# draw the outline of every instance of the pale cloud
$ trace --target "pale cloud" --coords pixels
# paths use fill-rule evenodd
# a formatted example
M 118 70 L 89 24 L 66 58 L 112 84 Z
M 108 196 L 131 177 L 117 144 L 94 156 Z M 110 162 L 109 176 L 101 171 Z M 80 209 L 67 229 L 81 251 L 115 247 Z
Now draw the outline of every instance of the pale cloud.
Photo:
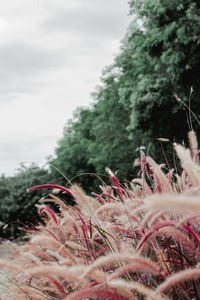
M 19 0 L 11 1 L 0 1 L 0 173 L 12 174 L 20 162 L 34 163 L 44 162 L 46 157 L 52 154 L 58 140 L 61 136 L 63 128 L 68 119 L 71 118 L 76 107 L 88 105 L 92 101 L 90 95 L 100 81 L 102 69 L 113 61 L 113 54 L 119 50 L 120 40 L 123 36 L 129 21 L 127 0 L 75 0 L 71 1 L 61 0 Z
M 116 6 L 116 0 L 105 1 L 94 0 L 92 1 L 84 0 L 84 6 L 82 1 L 74 1 L 77 5 L 66 7 L 61 9 L 57 8 L 57 15 L 51 15 L 44 23 L 44 28 L 48 31 L 60 31 L 69 32 L 77 35 L 82 37 L 92 36 L 102 40 L 119 38 L 119 34 L 123 34 L 124 28 L 124 24 L 126 21 L 126 15 L 119 17 L 120 9 L 125 7 L 123 1 L 118 1 Z
M 4 96 L 0 98 L 0 102 L 8 99 L 15 99 L 16 96 L 22 93 L 30 93 L 35 91 L 42 83 L 42 78 L 45 72 L 49 72 L 53 70 L 58 69 L 62 66 L 63 60 L 60 60 L 58 54 L 50 50 L 47 52 L 43 49 L 29 43 L 22 41 L 16 41 L 0 46 L 0 95 Z

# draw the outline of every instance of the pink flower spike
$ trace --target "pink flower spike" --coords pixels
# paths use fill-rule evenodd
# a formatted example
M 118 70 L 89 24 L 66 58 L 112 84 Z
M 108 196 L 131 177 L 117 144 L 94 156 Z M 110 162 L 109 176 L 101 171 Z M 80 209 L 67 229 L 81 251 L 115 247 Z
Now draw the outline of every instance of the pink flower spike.
M 118 192 L 118 194 L 120 190 L 121 192 L 121 193 L 125 195 L 125 197 L 128 197 L 126 191 L 121 187 L 114 187 Z
M 92 287 L 103 283 L 96 281 L 92 283 L 91 282 L 90 287 Z
M 154 232 L 158 230 L 163 227 L 170 226 L 174 226 L 176 225 L 176 221 L 172 221 L 174 220 L 170 221 L 167 221 L 157 224 L 150 228 L 150 230 L 145 234 L 143 238 L 139 243 L 136 249 L 137 252 L 143 245 L 150 237 L 150 236 L 154 234 Z
M 26 226 L 22 226 L 24 227 L 20 227 L 24 230 L 31 231 L 35 231 L 33 232 L 38 231 L 38 229 L 34 227 Z
M 155 186 L 154 187 L 154 192 L 161 193 L 162 193 L 162 189 L 161 185 L 160 180 L 157 174 L 155 172 L 153 173 Z
M 106 171 L 109 175 L 112 181 L 114 186 L 119 187 L 120 187 L 119 183 L 117 179 L 113 173 L 109 168 L 106 168 Z
M 76 300 L 86 298 L 91 298 L 91 297 L 114 300 L 128 300 L 128 298 L 124 296 L 114 289 L 108 288 L 97 288 L 93 287 L 95 288 L 84 288 L 79 291 L 75 292 L 71 294 L 66 298 L 62 299 L 65 300 Z
M 200 240 L 198 236 L 194 230 L 190 227 L 188 225 L 182 224 L 182 228 L 183 227 L 191 234 L 198 244 L 200 247 Z
M 144 156 L 141 161 L 141 171 L 144 171 L 146 163 L 146 157 Z
M 115 188 L 116 186 L 116 189 L 122 201 L 124 202 L 124 200 L 123 193 L 122 193 L 120 185 L 118 180 L 111 170 L 108 168 L 106 168 L 106 171 L 109 175 L 114 186 Z
M 101 196 L 104 196 L 109 198 L 113 200 L 117 200 L 110 194 L 106 193 L 102 193 Z
M 60 284 L 58 280 L 57 280 L 52 276 L 48 274 L 45 274 L 45 278 L 46 276 L 52 283 L 56 288 L 60 295 L 62 297 L 66 296 L 66 293 L 64 287 Z
M 29 188 L 28 191 L 29 191 L 45 188 L 54 188 L 62 190 L 73 197 L 75 200 L 76 198 L 76 196 L 68 189 L 62 186 L 53 184 L 45 184 L 43 185 L 39 185 Z
M 141 168 L 138 174 L 140 176 L 146 169 L 146 172 L 149 178 L 150 178 L 152 170 L 150 167 L 149 163 L 147 161 L 145 156 L 144 156 L 141 161 Z
M 82 217 L 79 213 L 77 213 L 83 225 L 85 230 L 86 230 L 87 233 L 90 233 L 90 231 L 88 227 Z
M 42 210 L 47 210 L 47 212 L 51 215 L 57 225 L 58 223 L 58 221 L 55 214 L 53 210 L 46 205 L 41 205 L 39 208 L 39 214 L 40 214 L 44 211 Z
M 106 202 L 101 195 L 98 194 L 93 192 L 92 194 L 96 196 L 103 204 L 106 204 Z

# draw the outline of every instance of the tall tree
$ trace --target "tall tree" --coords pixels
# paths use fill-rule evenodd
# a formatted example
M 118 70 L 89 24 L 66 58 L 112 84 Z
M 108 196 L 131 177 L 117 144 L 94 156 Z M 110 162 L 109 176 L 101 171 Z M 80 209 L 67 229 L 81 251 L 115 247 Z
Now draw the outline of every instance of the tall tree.
M 94 96 L 96 103 L 94 104 L 93 111 L 94 117 L 91 132 L 94 138 L 93 143 L 89 144 L 90 161 L 96 168 L 97 172 L 105 172 L 105 167 L 109 167 L 114 171 L 118 171 L 118 176 L 122 179 L 130 179 L 131 174 L 133 174 L 133 156 L 134 146 L 129 140 L 129 133 L 127 130 L 130 120 L 130 116 L 129 107 L 120 103 L 119 92 L 119 87 L 120 69 L 114 66 L 111 66 L 105 70 L 102 79 L 102 86 L 98 88 Z
M 192 113 L 189 113 L 188 106 L 195 112 L 197 120 L 200 116 L 200 104 L 199 100 L 200 88 L 200 2 L 192 0 L 174 0 L 170 1 L 164 0 L 130 0 L 130 9 L 133 19 L 122 42 L 120 52 L 112 64 L 103 73 L 101 85 L 94 94 L 94 105 L 89 109 L 81 110 L 71 123 L 66 126 L 63 137 L 59 142 L 56 152 L 56 157 L 53 162 L 70 180 L 75 174 L 94 172 L 103 173 L 106 165 L 115 171 L 120 170 L 118 174 L 122 178 L 131 179 L 133 173 L 132 162 L 136 156 L 135 149 L 141 145 L 146 146 L 147 153 L 162 161 L 161 148 L 155 138 L 164 137 L 181 142 L 186 138 L 187 132 L 193 126 L 197 130 L 199 125 Z M 87 186 L 91 186 L 91 178 L 81 177 L 75 179 Z M 193 94 L 190 93 L 193 86 Z
M 188 125 L 187 118 L 189 114 L 186 106 L 190 106 L 195 113 L 198 119 L 200 116 L 200 104 L 199 100 L 200 86 L 200 2 L 192 0 L 177 0 L 167 1 L 151 0 L 147 1 L 143 0 L 130 0 L 131 13 L 136 17 L 138 27 L 129 34 L 128 43 L 129 48 L 134 50 L 130 59 L 134 61 L 133 63 L 134 67 L 133 72 L 136 72 L 137 78 L 133 85 L 133 90 L 130 96 L 132 107 L 131 122 L 129 128 L 133 130 L 134 134 L 140 133 L 140 137 L 143 143 L 150 145 L 156 152 L 155 145 L 155 137 L 166 137 L 180 141 L 184 140 L 191 124 Z M 193 126 L 197 130 L 200 126 L 191 113 Z M 181 103 L 176 101 L 175 94 L 181 99 Z M 191 95 L 191 88 L 193 88 L 193 94 Z

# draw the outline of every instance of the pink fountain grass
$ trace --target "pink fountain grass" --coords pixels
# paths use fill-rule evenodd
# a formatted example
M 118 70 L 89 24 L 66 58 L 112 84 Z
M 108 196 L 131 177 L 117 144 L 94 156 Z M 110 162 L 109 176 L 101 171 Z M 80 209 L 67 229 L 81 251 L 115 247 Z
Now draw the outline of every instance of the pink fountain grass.
M 103 299 L 107 299 L 124 300 L 128 300 L 128 298 L 119 293 L 115 290 L 110 289 L 106 288 L 96 288 L 92 289 L 88 288 L 90 289 L 82 289 L 82 290 L 71 295 L 65 298 L 64 300 L 74 300 L 83 299 L 87 297 L 95 297 L 96 299 L 99 297 L 101 297 Z
M 7 288 L 8 294 L 1 300 L 11 300 L 15 299 L 28 300 L 75 300 L 79 299 L 110 300 L 147 299 L 151 300 L 200 299 L 199 290 L 200 280 L 200 190 L 198 186 L 200 179 L 199 153 L 193 132 L 190 139 L 192 157 L 187 149 L 179 145 L 174 146 L 183 168 L 182 174 L 175 174 L 173 169 L 167 175 L 154 160 L 148 157 L 144 157 L 141 162 L 140 178 L 135 179 L 129 184 L 121 184 L 111 170 L 107 169 L 113 188 L 104 186 L 101 193 L 93 193 L 93 198 L 87 195 L 76 185 L 68 189 L 62 186 L 54 184 L 48 184 L 31 187 L 29 191 L 46 188 L 51 189 L 59 189 L 73 197 L 77 204 L 73 207 L 66 204 L 51 191 L 46 199 L 40 199 L 38 211 L 44 222 L 34 228 L 26 226 L 28 241 L 19 246 L 9 247 L 13 253 L 9 260 L 0 259 L 0 266 L 6 273 L 10 280 Z M 48 206 L 48 202 L 57 204 L 61 208 L 58 214 Z
M 54 212 L 49 206 L 45 205 L 41 205 L 42 206 L 39 206 L 38 214 L 39 212 L 39 214 L 43 214 L 44 212 L 53 219 L 56 224 L 58 224 L 58 221 L 55 213 Z
M 59 189 L 65 192 L 70 195 L 75 199 L 76 199 L 76 196 L 68 189 L 62 186 L 54 184 L 45 184 L 43 185 L 39 185 L 32 187 L 31 187 L 27 190 L 30 191 L 41 189 L 48 188 Z

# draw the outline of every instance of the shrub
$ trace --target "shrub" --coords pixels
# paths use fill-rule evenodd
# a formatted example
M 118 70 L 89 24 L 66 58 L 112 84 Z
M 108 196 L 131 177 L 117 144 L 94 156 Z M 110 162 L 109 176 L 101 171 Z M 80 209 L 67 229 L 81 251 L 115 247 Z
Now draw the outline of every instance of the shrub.
M 198 163 L 197 143 L 194 134 L 190 133 L 191 152 L 180 145 L 174 146 L 183 168 L 181 174 L 176 174 L 172 169 L 167 173 L 163 171 L 163 165 L 158 165 L 151 157 L 143 157 L 141 167 L 142 178 L 134 179 L 130 184 L 120 185 L 115 175 L 107 168 L 113 186 L 102 186 L 102 194 L 96 194 L 92 197 L 85 194 L 79 186 L 73 185 L 69 190 L 64 187 L 53 185 L 47 185 L 37 186 L 30 189 L 49 188 L 60 189 L 74 197 L 76 206 L 68 206 L 52 192 L 47 199 L 42 199 L 37 211 L 43 218 L 45 225 L 41 224 L 33 228 L 27 228 L 29 240 L 20 245 L 11 244 L 13 254 L 10 260 L 0 260 L 0 266 L 8 271 L 10 282 L 5 300 L 17 298 L 24 300 L 63 299 L 67 300 L 88 299 L 154 299 L 158 300 L 171 299 L 200 299 L 200 270 L 199 266 L 200 254 L 200 188 L 200 167 Z M 60 207 L 59 213 L 55 213 L 47 204 L 52 202 Z

